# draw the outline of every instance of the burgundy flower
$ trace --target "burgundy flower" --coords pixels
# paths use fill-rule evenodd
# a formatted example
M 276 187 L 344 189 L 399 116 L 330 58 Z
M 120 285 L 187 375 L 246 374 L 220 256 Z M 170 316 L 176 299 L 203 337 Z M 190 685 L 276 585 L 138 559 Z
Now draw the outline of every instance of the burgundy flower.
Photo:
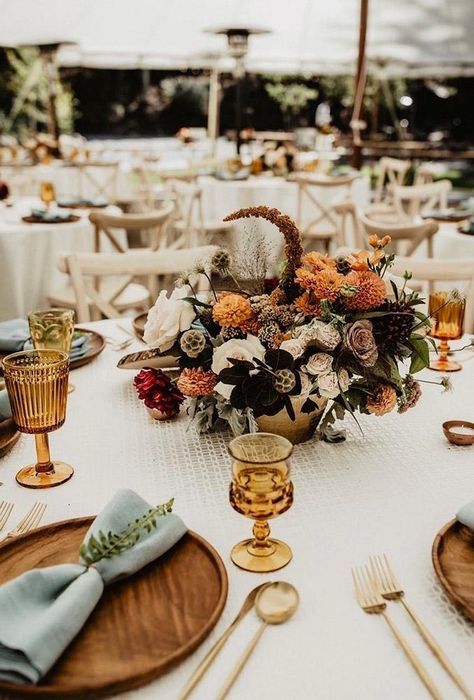
M 170 418 L 179 412 L 180 405 L 184 400 L 183 394 L 162 370 L 149 368 L 142 370 L 135 376 L 134 381 L 139 399 L 143 400 L 146 406 L 151 409 L 156 409 Z

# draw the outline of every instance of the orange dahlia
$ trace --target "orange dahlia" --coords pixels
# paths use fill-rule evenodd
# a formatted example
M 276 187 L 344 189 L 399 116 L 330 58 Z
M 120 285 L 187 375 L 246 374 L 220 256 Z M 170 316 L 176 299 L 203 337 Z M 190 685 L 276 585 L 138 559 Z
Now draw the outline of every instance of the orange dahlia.
M 371 396 L 368 396 L 366 403 L 366 407 L 369 413 L 377 416 L 381 416 L 393 410 L 397 403 L 397 395 L 395 389 L 391 386 L 387 384 L 379 384 L 373 392 Z
M 329 257 L 318 252 L 313 251 L 307 254 L 303 258 L 303 262 L 309 267 L 312 272 L 318 272 L 325 269 L 330 268 L 335 268 L 337 264 L 335 259 Z
M 220 294 L 213 307 L 212 313 L 214 321 L 224 327 L 241 327 L 243 323 L 252 318 L 254 314 L 249 300 L 241 295 L 233 293 Z
M 357 291 L 351 296 L 345 297 L 344 304 L 348 309 L 356 311 L 364 311 L 375 308 L 381 305 L 385 299 L 386 295 L 386 291 L 385 284 L 382 278 L 372 271 L 368 270 L 366 271 L 354 271 L 348 274 L 344 279 L 346 284 L 357 288 Z
M 183 395 L 190 397 L 197 397 L 206 396 L 212 394 L 217 382 L 217 376 L 214 372 L 205 370 L 200 367 L 198 368 L 185 368 L 178 379 L 176 385 Z
M 299 285 L 304 289 L 309 290 L 314 290 L 317 280 L 316 274 L 302 267 L 301 267 L 296 270 L 296 280 Z
M 306 291 L 299 297 L 293 302 L 298 311 L 306 315 L 315 316 L 319 315 L 320 311 L 320 306 L 318 301 L 314 299 L 310 293 Z
M 341 288 L 345 281 L 345 277 L 334 269 L 328 268 L 320 271 L 316 276 L 316 281 L 313 290 L 314 294 L 317 299 L 325 299 L 329 301 L 335 301 L 339 294 Z

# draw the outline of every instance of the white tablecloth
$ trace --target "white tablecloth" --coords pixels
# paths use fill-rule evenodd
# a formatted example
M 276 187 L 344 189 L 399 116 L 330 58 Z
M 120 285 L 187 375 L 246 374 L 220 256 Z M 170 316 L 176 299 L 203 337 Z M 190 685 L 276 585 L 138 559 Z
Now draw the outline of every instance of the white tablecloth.
M 416 408 L 402 416 L 362 417 L 363 436 L 348 417 L 348 440 L 338 445 L 314 442 L 295 447 L 292 463 L 296 502 L 290 511 L 273 521 L 273 532 L 291 545 L 295 558 L 286 568 L 269 576 L 251 574 L 237 569 L 229 560 L 230 547 L 251 532 L 251 521 L 235 513 L 228 504 L 230 462 L 226 450 L 228 435 L 198 436 L 189 426 L 185 415 L 166 423 L 153 422 L 137 398 L 131 381 L 135 373 L 115 369 L 120 354 L 107 349 L 95 362 L 72 373 L 76 391 L 70 395 L 66 425 L 51 436 L 52 455 L 73 464 L 76 470 L 73 479 L 65 485 L 39 493 L 19 487 L 13 479 L 18 468 L 34 460 L 34 437 L 25 435 L 0 464 L 0 498 L 16 502 L 10 525 L 15 524 L 36 499 L 48 504 L 44 523 L 98 512 L 118 487 L 131 487 L 156 504 L 175 495 L 175 509 L 191 528 L 205 536 L 220 552 L 229 573 L 229 596 L 223 615 L 212 634 L 191 657 L 161 679 L 145 687 L 121 696 L 129 700 L 174 699 L 200 660 L 235 615 L 249 590 L 266 579 L 292 581 L 302 595 L 300 609 L 285 626 L 269 628 L 228 698 L 245 700 L 423 700 L 430 698 L 380 617 L 364 615 L 355 602 L 349 567 L 364 562 L 370 554 L 386 552 L 407 592 L 407 597 L 467 681 L 474 689 L 474 628 L 449 603 L 434 574 L 431 559 L 431 545 L 437 532 L 467 500 L 474 497 L 473 448 L 452 447 L 442 435 L 441 422 L 451 418 L 473 419 L 472 390 L 474 374 L 474 355 L 453 378 L 454 393 L 442 394 L 437 386 L 424 385 L 424 395 Z M 258 623 L 252 611 L 196 690 L 195 700 L 212 700 Z M 395 602 L 388 609 L 431 673 L 446 700 L 461 698 Z M 124 337 L 113 321 L 93 325 L 116 338 Z M 440 376 L 427 370 L 423 377 L 433 380 Z
M 94 230 L 87 217 L 87 212 L 81 213 L 81 220 L 75 223 L 47 224 L 29 224 L 21 221 L 21 216 L 30 213 L 32 203 L 38 207 L 38 203 L 28 200 L 13 208 L 0 207 L 0 321 L 25 315 L 33 309 L 47 305 L 47 295 L 54 289 L 66 284 L 68 278 L 57 270 L 56 260 L 59 253 L 70 252 L 92 252 L 94 244 Z M 120 241 L 125 242 L 126 238 L 124 232 L 118 234 Z M 104 241 L 104 250 L 111 250 L 109 243 Z

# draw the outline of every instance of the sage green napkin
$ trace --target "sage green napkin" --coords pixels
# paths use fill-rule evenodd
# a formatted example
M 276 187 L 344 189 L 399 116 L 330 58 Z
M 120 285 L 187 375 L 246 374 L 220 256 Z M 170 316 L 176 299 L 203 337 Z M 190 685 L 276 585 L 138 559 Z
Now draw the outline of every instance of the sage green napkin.
M 156 519 L 156 527 L 148 532 L 144 530 L 133 547 L 109 558 L 103 558 L 88 568 L 80 558 L 78 564 L 63 564 L 41 569 L 33 569 L 0 587 L 0 679 L 17 684 L 36 683 L 46 674 L 84 625 L 100 598 L 105 586 L 134 573 L 166 552 L 178 542 L 188 529 L 176 514 L 167 514 Z M 134 521 L 147 513 L 152 506 L 131 490 L 120 490 L 96 518 L 86 536 L 84 542 L 88 541 L 91 535 L 98 536 L 99 531 L 118 533 L 123 532 Z
M 0 421 L 4 420 L 11 417 L 12 413 L 11 412 L 11 408 L 9 399 L 7 391 L 5 389 L 0 391 Z
M 28 322 L 21 318 L 18 318 L 0 322 L 0 352 L 7 353 L 11 353 L 22 350 L 30 334 L 29 329 Z
M 474 501 L 472 501 L 462 507 L 458 512 L 456 516 L 457 520 L 467 527 L 474 531 Z

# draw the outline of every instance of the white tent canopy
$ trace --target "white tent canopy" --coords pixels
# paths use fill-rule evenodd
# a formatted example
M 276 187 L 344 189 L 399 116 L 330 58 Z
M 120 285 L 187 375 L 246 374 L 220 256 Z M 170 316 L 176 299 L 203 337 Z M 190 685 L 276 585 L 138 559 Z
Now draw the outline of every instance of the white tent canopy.
M 206 29 L 225 26 L 255 26 L 271 30 L 270 34 L 251 37 L 247 65 L 248 71 L 330 74 L 352 71 L 356 57 L 360 0 L 192 0 L 0 0 L 0 45 L 6 46 L 62 40 L 75 41 L 77 46 L 62 47 L 58 61 L 63 65 L 108 68 L 170 68 L 209 67 L 217 62 L 215 57 L 226 53 L 226 38 L 205 33 Z M 474 75 L 474 0 L 370 0 L 367 58 L 373 65 L 382 66 L 385 73 L 412 76 Z M 220 59 L 219 66 L 223 71 L 233 65 L 228 59 Z

